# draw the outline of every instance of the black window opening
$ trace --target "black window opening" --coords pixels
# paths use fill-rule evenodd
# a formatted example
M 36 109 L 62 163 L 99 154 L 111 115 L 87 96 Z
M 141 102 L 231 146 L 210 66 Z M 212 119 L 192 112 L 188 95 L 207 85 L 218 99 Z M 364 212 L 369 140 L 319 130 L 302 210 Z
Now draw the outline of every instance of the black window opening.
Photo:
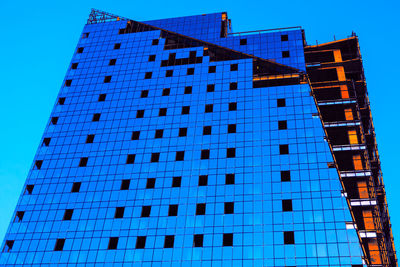
M 169 205 L 168 214 L 168 216 L 177 216 L 178 214 L 178 205 Z
M 88 38 L 90 33 L 88 32 L 82 34 L 82 38 L 84 39 Z
M 91 134 L 87 135 L 87 137 L 85 143 L 93 143 L 94 141 L 95 134 L 94 136 L 94 134 Z
M 237 102 L 233 102 L 229 103 L 229 111 L 236 111 L 237 109 Z
M 40 170 L 42 166 L 43 162 L 43 160 L 37 160 L 36 159 L 35 164 L 36 169 Z
M 181 187 L 181 185 L 182 177 L 180 176 L 176 176 L 178 177 L 173 177 L 172 182 L 172 187 Z
M 142 90 L 141 93 L 140 97 L 143 98 L 144 98 L 148 97 L 149 91 L 150 90 Z
M 209 66 L 208 71 L 208 73 L 216 73 L 216 66 Z
M 209 159 L 210 157 L 210 150 L 208 149 L 204 149 L 202 150 L 201 151 L 201 159 Z
M 236 124 L 228 124 L 228 133 L 236 133 Z
M 286 144 L 282 145 L 279 145 L 279 151 L 281 155 L 288 154 L 289 154 L 289 146 Z
M 66 87 L 70 87 L 72 83 L 72 80 L 70 79 L 65 81 L 65 85 Z
M 227 152 L 226 155 L 227 153 L 227 158 L 232 158 L 236 157 L 236 148 L 227 148 Z
M 154 62 L 156 58 L 156 55 L 150 55 L 148 61 L 150 62 Z
M 195 234 L 193 240 L 193 246 L 196 247 L 203 247 L 203 245 L 204 235 L 202 234 Z
M 130 184 L 130 179 L 123 179 L 121 182 L 120 190 L 129 190 Z
M 279 98 L 281 99 L 277 99 L 277 107 L 285 107 L 286 106 L 286 102 L 284 98 Z
M 134 164 L 135 160 L 135 154 L 129 154 L 127 155 L 126 164 Z
M 104 81 L 104 83 L 110 83 L 111 81 L 111 76 L 105 76 Z
M 51 139 L 52 138 L 44 138 L 42 144 L 42 145 L 47 147 L 48 146 L 49 146 Z
M 110 236 L 108 245 L 107 249 L 111 250 L 116 249 L 117 249 L 118 243 L 119 238 L 117 237 L 111 237 Z
M 162 92 L 162 96 L 169 96 L 170 94 L 170 88 L 164 88 Z
M 79 47 L 77 50 L 77 52 L 78 54 L 83 53 L 84 49 L 84 47 Z
M 25 194 L 32 195 L 34 187 L 34 185 L 32 184 L 28 184 L 30 185 L 26 185 L 25 192 Z
M 287 121 L 285 120 L 281 121 L 278 121 L 278 128 L 279 130 L 283 130 L 287 129 Z
M 121 45 L 121 43 L 115 43 L 114 46 L 114 48 L 112 49 L 116 50 L 120 49 Z
M 106 94 L 100 94 L 98 98 L 98 102 L 102 102 L 106 100 Z
M 176 236 L 172 235 L 168 235 L 166 236 L 165 237 L 164 244 L 164 248 L 173 248 L 174 246 L 174 237 Z
M 294 244 L 295 242 L 294 235 L 294 231 L 285 231 L 284 234 L 284 244 Z
M 77 69 L 78 65 L 78 63 L 72 63 L 71 65 L 71 69 Z
M 136 118 L 143 118 L 144 116 L 144 110 L 137 110 L 136 114 Z
M 225 184 L 228 185 L 235 184 L 235 174 L 226 174 L 225 177 Z
M 159 39 L 153 39 L 152 41 L 152 45 L 158 45 L 159 43 Z
M 231 64 L 230 67 L 230 71 L 238 71 L 238 64 Z
M 168 77 L 172 77 L 173 75 L 173 70 L 167 70 L 166 73 L 166 75 L 164 76 Z
M 287 182 L 291 181 L 291 178 L 290 171 L 286 170 L 287 171 L 282 171 L 280 172 L 281 176 L 281 181 L 283 182 Z
M 225 202 L 224 205 L 224 214 L 233 214 L 234 212 L 234 202 Z
M 200 203 L 196 204 L 196 215 L 205 215 L 206 211 L 206 203 Z
M 156 178 L 147 178 L 146 183 L 146 189 L 151 189 L 155 188 L 155 186 Z
M 22 222 L 25 212 L 26 211 L 17 211 L 14 219 L 14 222 Z
M 237 82 L 231 82 L 229 88 L 231 90 L 237 90 L 238 86 Z
M 71 220 L 73 215 L 73 211 L 75 210 L 71 209 L 66 209 L 63 216 L 63 220 Z
M 240 45 L 247 45 L 247 39 L 240 39 Z
M 110 59 L 109 64 L 108 65 L 112 66 L 116 64 L 116 60 L 118 59 Z
M 184 94 L 192 94 L 192 86 L 186 86 L 184 92 Z
M 158 129 L 155 131 L 155 135 L 154 138 L 162 138 L 163 137 L 163 133 L 165 131 L 162 129 Z
M 293 211 L 292 204 L 292 200 L 290 199 L 284 199 L 286 200 L 282 200 L 282 211 L 286 212 L 291 211 Z
M 58 122 L 59 117 L 52 117 L 51 119 L 51 123 L 52 125 L 56 125 Z
M 12 249 L 14 244 L 14 240 L 6 240 L 5 245 L 2 252 L 10 252 Z
M 288 35 L 286 34 L 282 35 L 281 36 L 281 41 L 288 41 Z
M 55 244 L 54 251 L 62 251 L 64 247 L 65 241 L 65 239 L 57 239 Z
M 187 75 L 194 75 L 194 70 L 196 69 L 192 68 L 188 68 L 187 71 Z
M 141 217 L 150 217 L 151 210 L 151 206 L 142 206 L 141 215 Z
M 207 186 L 208 182 L 208 175 L 200 175 L 199 178 L 198 182 L 198 186 Z
M 205 113 L 209 113 L 213 112 L 213 104 L 206 104 L 205 107 Z
M 94 114 L 93 115 L 92 120 L 93 122 L 101 120 L 100 119 L 101 114 L 100 113 L 96 113 Z
M 178 161 L 183 161 L 184 159 L 184 151 L 177 151 L 176 154 L 175 160 Z
M 161 153 L 156 152 L 158 153 L 153 153 L 151 154 L 151 158 L 150 162 L 159 162 L 160 154 Z
M 72 186 L 71 192 L 75 193 L 80 192 L 81 184 L 81 182 L 74 182 Z
M 64 105 L 66 98 L 64 97 L 60 97 L 58 100 L 58 104 L 60 105 Z
M 215 84 L 208 84 L 207 87 L 207 92 L 214 92 L 215 90 Z
M 158 116 L 166 116 L 167 114 L 167 108 L 161 108 L 160 107 Z
M 204 126 L 203 129 L 203 135 L 211 135 L 212 131 L 212 126 Z
M 131 136 L 131 140 L 139 140 L 140 136 L 140 131 L 133 131 Z
M 88 157 L 82 157 L 81 159 L 80 157 L 79 167 L 86 167 L 88 162 Z
M 231 233 L 224 233 L 223 236 L 223 246 L 233 246 L 233 234 Z
M 290 55 L 289 51 L 282 51 L 282 58 L 286 58 L 290 57 Z
M 183 106 L 182 109 L 181 114 L 183 115 L 191 113 L 190 112 L 190 106 Z
M 146 236 L 138 236 L 136 240 L 136 243 L 135 248 L 138 249 L 143 249 L 145 248 L 146 240 Z
M 146 72 L 145 75 L 145 79 L 151 79 L 152 77 L 152 72 Z
M 187 136 L 187 130 L 189 129 L 185 128 L 180 128 L 179 131 L 179 135 L 178 133 L 179 137 L 183 137 Z
M 114 218 L 122 218 L 124 217 L 125 207 L 116 207 L 115 214 L 114 213 Z

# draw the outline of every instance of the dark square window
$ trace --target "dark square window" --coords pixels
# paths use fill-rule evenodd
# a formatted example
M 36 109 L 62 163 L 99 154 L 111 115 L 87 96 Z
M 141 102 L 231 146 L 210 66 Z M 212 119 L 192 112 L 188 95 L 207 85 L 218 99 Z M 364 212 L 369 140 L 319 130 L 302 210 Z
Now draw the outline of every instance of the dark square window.
M 290 171 L 286 170 L 288 171 L 283 171 L 279 172 L 281 173 L 281 181 L 284 182 L 291 181 L 291 178 Z
M 136 118 L 143 118 L 144 116 L 144 110 L 137 110 L 136 114 Z
M 77 50 L 77 52 L 78 54 L 83 53 L 84 49 L 84 47 L 79 47 Z
M 162 92 L 162 96 L 169 96 L 170 94 L 170 88 L 164 88 Z
M 121 182 L 120 190 L 129 190 L 130 184 L 130 179 L 123 179 Z
M 164 248 L 173 248 L 174 246 L 174 235 L 168 235 L 166 236 L 165 237 L 164 244 Z
M 278 128 L 279 130 L 283 130 L 287 129 L 287 121 L 285 120 L 281 121 L 278 121 Z
M 173 75 L 173 70 L 167 70 L 166 73 L 166 77 L 172 77 Z
M 175 160 L 178 161 L 183 161 L 184 159 L 184 151 L 177 151 L 176 154 Z
M 230 85 L 229 89 L 232 90 L 237 90 L 238 86 L 237 82 L 231 82 Z
M 5 247 L 4 247 L 2 252 L 9 252 L 11 251 L 14 244 L 14 240 L 6 240 L 5 245 Z
M 202 150 L 201 151 L 201 159 L 209 159 L 210 155 L 210 150 L 208 149 L 204 149 Z
M 168 214 L 168 216 L 177 216 L 178 210 L 178 205 L 169 205 Z
M 152 41 L 152 45 L 158 45 L 159 43 L 159 39 L 153 39 Z
M 110 67 L 111 65 L 115 65 L 116 63 L 116 59 L 111 59 L 109 62 Z
M 25 212 L 26 211 L 17 211 L 14 219 L 14 222 L 21 222 L 23 219 Z
M 29 195 L 31 195 L 33 191 L 34 187 L 34 185 L 30 184 L 31 185 L 26 185 L 25 193 Z
M 188 68 L 187 71 L 187 75 L 193 75 L 194 74 L 194 70 L 196 69 L 192 68 Z
M 139 140 L 140 135 L 140 131 L 133 131 L 132 133 L 131 140 Z
M 100 94 L 98 98 L 98 102 L 102 102 L 106 100 L 106 94 Z
M 155 186 L 156 178 L 147 178 L 146 185 L 146 189 L 151 189 L 155 188 Z
M 225 177 L 225 183 L 226 185 L 235 184 L 235 174 L 226 174 Z
M 277 99 L 277 107 L 285 107 L 286 106 L 286 102 L 284 98 L 279 98 L 281 99 Z
M 203 247 L 203 243 L 204 235 L 202 234 L 195 234 L 193 240 L 193 246 L 196 247 Z
M 135 158 L 135 154 L 129 154 L 127 155 L 126 164 L 134 164 Z
M 204 126 L 203 129 L 203 135 L 211 135 L 212 130 L 212 126 Z
M 74 182 L 72 186 L 71 192 L 80 192 L 81 182 Z
M 123 218 L 125 209 L 125 207 L 116 207 L 115 214 L 114 213 L 114 218 Z
M 236 157 L 236 148 L 227 148 L 227 158 L 232 158 Z
M 58 104 L 60 105 L 64 105 L 66 98 L 64 97 L 60 97 L 58 100 Z
M 234 202 L 225 202 L 224 205 L 224 214 L 233 214 L 234 212 Z
M 184 92 L 184 94 L 192 94 L 192 86 L 186 86 Z
M 205 215 L 206 209 L 206 203 L 200 203 L 196 204 L 196 215 Z
M 67 87 L 71 86 L 72 82 L 72 80 L 70 79 L 65 81 L 65 86 Z
M 167 114 L 167 108 L 160 108 L 159 110 L 159 114 L 157 115 L 162 116 L 166 116 Z
M 66 209 L 63 216 L 63 220 L 71 220 L 72 218 L 73 213 L 73 209 Z
M 208 73 L 216 73 L 216 66 L 209 66 Z
M 179 131 L 179 137 L 182 137 L 187 136 L 187 128 L 180 128 Z
M 293 244 L 295 243 L 294 238 L 294 231 L 285 231 L 284 234 L 284 244 Z
M 104 83 L 110 83 L 111 81 L 111 76 L 105 76 L 104 81 Z
M 240 39 L 240 45 L 247 45 L 247 39 Z
M 151 79 L 152 77 L 152 72 L 146 72 L 145 75 L 145 79 Z
M 160 154 L 161 153 L 152 153 L 151 156 L 151 162 L 159 162 Z
M 238 64 L 231 64 L 230 67 L 230 71 L 237 71 L 238 69 Z
M 178 176 L 179 177 L 173 177 L 172 183 L 172 187 L 181 187 L 181 183 L 182 177 Z
M 45 147 L 49 146 L 51 139 L 52 138 L 44 138 L 43 141 L 42 145 L 47 146 Z
M 233 246 L 233 234 L 231 233 L 227 233 L 223 234 L 223 246 Z
M 90 33 L 88 31 L 87 33 L 83 33 L 82 36 L 83 40 L 84 39 L 88 38 Z
M 86 143 L 93 143 L 95 135 L 93 134 L 89 134 L 88 136 L 87 134 Z
M 154 62 L 156 58 L 156 55 L 150 55 L 148 61 L 150 62 Z
M 290 57 L 290 55 L 289 51 L 282 51 L 282 58 L 286 58 Z
M 72 63 L 71 68 L 72 69 L 77 69 L 78 65 L 78 63 Z
M 282 35 L 281 36 L 281 41 L 288 41 L 288 35 L 286 34 Z
M 56 125 L 58 122 L 59 117 L 52 117 L 51 120 L 51 124 Z
M 35 163 L 35 167 L 39 170 L 40 170 L 43 163 L 43 160 L 36 160 Z
M 115 42 L 114 47 L 115 50 L 120 49 L 121 45 L 121 43 L 116 43 Z
M 57 239 L 55 244 L 54 251 L 62 251 L 65 243 L 65 239 Z
M 80 158 L 79 167 L 86 167 L 88 162 L 88 157 L 82 157 L 84 158 Z
M 142 90 L 141 92 L 141 96 L 139 97 L 144 98 L 148 97 L 149 91 L 150 90 Z
M 200 175 L 199 177 L 198 186 L 207 186 L 208 182 L 208 175 Z
M 111 250 L 112 249 L 117 249 L 118 243 L 119 238 L 117 237 L 111 237 L 110 236 L 109 241 L 107 249 Z
M 94 115 L 93 113 L 92 121 L 99 121 L 100 119 L 101 114 L 99 113 L 95 113 Z
M 294 210 L 292 208 L 292 200 L 290 199 L 285 199 L 287 200 L 282 200 L 282 211 L 287 212 L 285 211 L 290 211 Z
M 190 106 L 183 106 L 182 109 L 181 113 L 182 115 L 187 114 L 189 114 L 190 110 Z
M 155 132 L 155 137 L 153 138 L 162 138 L 163 136 L 163 131 L 165 130 L 161 129 L 157 129 Z
M 289 149 L 288 145 L 279 145 L 279 150 L 281 155 L 284 154 L 289 154 Z
M 206 104 L 205 107 L 205 113 L 209 113 L 213 112 L 213 104 Z
M 228 133 L 236 133 L 236 124 L 229 124 L 228 127 Z
M 215 84 L 208 84 L 207 87 L 207 92 L 214 92 L 215 90 Z
M 151 206 L 142 206 L 141 215 L 141 217 L 150 217 L 151 210 Z
M 236 111 L 237 109 L 237 103 L 236 102 L 232 102 L 230 103 L 229 104 L 229 111 Z
M 138 236 L 136 242 L 135 248 L 138 249 L 143 249 L 145 248 L 146 240 L 146 236 Z

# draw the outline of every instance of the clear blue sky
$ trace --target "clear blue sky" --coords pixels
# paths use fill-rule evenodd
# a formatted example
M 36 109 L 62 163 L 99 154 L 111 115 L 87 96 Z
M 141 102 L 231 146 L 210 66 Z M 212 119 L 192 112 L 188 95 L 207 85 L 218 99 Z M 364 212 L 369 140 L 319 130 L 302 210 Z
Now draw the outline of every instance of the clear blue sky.
M 0 240 L 2 240 L 6 231 L 39 142 L 80 34 L 92 7 L 140 21 L 155 19 L 225 11 L 232 20 L 234 32 L 293 26 L 301 26 L 305 29 L 307 42 L 314 45 L 317 39 L 319 43 L 347 37 L 354 31 L 359 35 L 361 48 L 382 166 L 395 239 L 400 238 L 400 202 L 396 196 L 396 188 L 400 188 L 400 181 L 396 169 L 400 161 L 399 154 L 400 144 L 397 140 L 397 134 L 400 129 L 398 116 L 399 112 L 400 87 L 397 81 L 400 58 L 398 51 L 400 37 L 398 13 L 400 9 L 400 1 L 351 1 L 347 0 L 327 1 L 291 1 L 266 0 L 252 1 L 208 1 L 169 0 L 137 1 L 72 0 L 68 1 L 19 1 L 3 0 L 0 4 L 1 9 L 0 24 L 1 37 L 0 46 L 1 55 L 0 74 L 1 83 L 0 114 L 1 127 L 0 140 Z M 400 244 L 396 243 L 399 250 Z

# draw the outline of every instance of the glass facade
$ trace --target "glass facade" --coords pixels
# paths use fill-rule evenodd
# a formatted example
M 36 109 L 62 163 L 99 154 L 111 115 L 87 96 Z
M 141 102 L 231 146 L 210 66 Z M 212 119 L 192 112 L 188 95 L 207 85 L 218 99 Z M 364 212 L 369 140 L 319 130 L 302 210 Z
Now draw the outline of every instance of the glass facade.
M 86 24 L 52 112 L 1 249 L 0 264 L 10 266 L 34 266 L 56 264 L 63 266 L 253 266 L 363 266 L 361 246 L 336 168 L 329 164 L 334 161 L 309 84 L 301 80 L 297 82 L 281 82 L 280 77 L 300 75 L 305 72 L 303 33 L 301 29 L 289 29 L 240 35 L 233 35 L 225 12 L 206 15 L 151 21 L 143 23 L 122 19 Z M 226 36 L 221 37 L 223 28 Z

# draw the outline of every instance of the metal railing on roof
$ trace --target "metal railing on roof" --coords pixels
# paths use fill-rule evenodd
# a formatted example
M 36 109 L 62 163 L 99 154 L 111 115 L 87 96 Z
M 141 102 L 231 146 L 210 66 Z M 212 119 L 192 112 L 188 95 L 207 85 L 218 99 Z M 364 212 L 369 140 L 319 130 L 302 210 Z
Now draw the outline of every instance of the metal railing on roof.
M 295 26 L 293 27 L 288 27 L 280 28 L 268 29 L 262 30 L 248 31 L 242 32 L 228 33 L 228 36 L 238 36 L 254 34 L 258 33 L 260 34 L 266 32 L 275 32 L 287 30 L 296 30 L 294 29 L 300 30 L 302 29 L 301 26 Z

